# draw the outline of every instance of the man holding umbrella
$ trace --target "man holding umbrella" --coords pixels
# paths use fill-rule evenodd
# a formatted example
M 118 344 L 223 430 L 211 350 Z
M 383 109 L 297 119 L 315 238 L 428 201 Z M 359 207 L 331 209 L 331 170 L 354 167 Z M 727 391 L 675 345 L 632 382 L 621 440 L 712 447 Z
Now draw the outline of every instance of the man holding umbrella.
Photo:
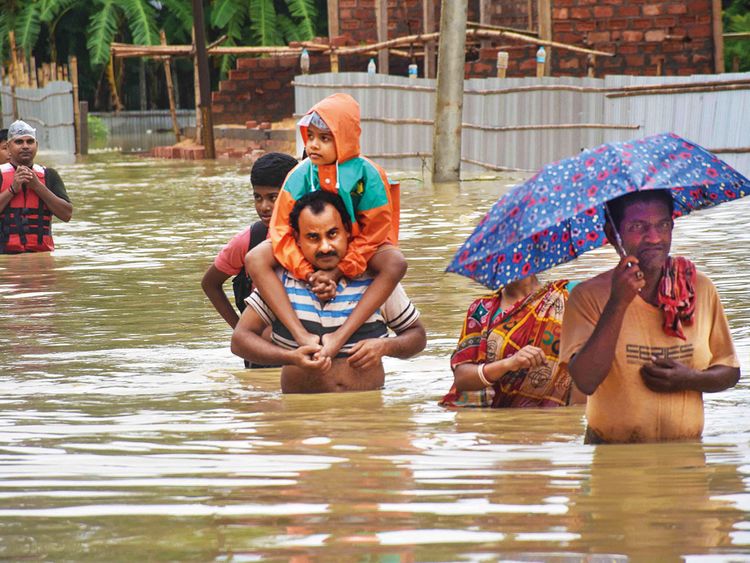
M 608 217 L 604 230 L 608 240 L 614 244 L 622 258 L 616 267 L 577 286 L 570 295 L 563 320 L 560 361 L 569 371 L 578 388 L 589 396 L 586 412 L 588 422 L 586 443 L 624 442 L 647 442 L 701 438 L 704 420 L 702 393 L 722 391 L 735 385 L 740 377 L 739 365 L 724 312 L 714 285 L 685 258 L 670 257 L 674 204 L 670 190 L 654 189 L 634 192 L 617 198 L 607 204 Z

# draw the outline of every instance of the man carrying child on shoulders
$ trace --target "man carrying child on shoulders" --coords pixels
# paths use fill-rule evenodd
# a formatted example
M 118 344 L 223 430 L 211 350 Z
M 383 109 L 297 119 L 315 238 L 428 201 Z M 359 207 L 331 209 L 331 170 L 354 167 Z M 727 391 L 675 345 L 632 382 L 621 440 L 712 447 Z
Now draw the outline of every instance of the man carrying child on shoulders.
M 250 361 L 262 364 L 282 364 L 281 387 L 284 393 L 305 393 L 368 390 L 383 387 L 384 372 L 381 359 L 384 355 L 407 358 L 423 350 L 426 342 L 425 330 L 419 319 L 419 313 L 398 283 L 382 306 L 359 325 L 333 358 L 323 353 L 322 343 L 299 344 L 289 329 L 275 314 L 267 298 L 256 289 L 246 301 L 248 305 L 235 329 L 232 340 L 232 352 Z M 327 276 L 339 268 L 349 250 L 352 228 L 350 217 L 342 199 L 336 194 L 319 190 L 303 196 L 295 203 L 290 215 L 290 227 L 301 255 L 318 273 Z M 295 317 L 308 333 L 324 337 L 339 331 L 375 282 L 367 273 L 351 279 L 343 278 L 336 284 L 334 297 L 320 299 L 306 282 L 297 279 L 287 270 L 278 268 L 274 275 L 282 287 Z M 268 325 L 272 327 L 272 341 L 268 342 L 261 336 Z M 387 337 L 388 327 L 396 333 L 396 337 Z M 257 248 L 268 247 L 271 243 L 265 242 Z
M 397 187 L 391 185 L 381 169 L 360 154 L 360 116 L 358 103 L 348 94 L 333 94 L 315 105 L 298 123 L 308 157 L 291 172 L 284 183 L 271 219 L 269 231 L 273 246 L 261 245 L 249 253 L 246 261 L 247 269 L 266 302 L 289 332 L 292 339 L 301 346 L 322 346 L 319 356 L 334 358 L 358 328 L 370 318 L 394 291 L 406 271 L 406 261 L 397 247 L 399 211 Z M 336 267 L 316 269 L 300 249 L 290 222 L 290 213 L 296 202 L 307 193 L 325 191 L 340 196 L 352 227 L 352 238 L 345 255 L 339 257 Z M 309 288 L 323 301 L 331 299 L 336 292 L 337 283 L 343 278 L 355 279 L 369 269 L 374 277 L 348 318 L 334 331 L 319 335 L 310 333 L 294 312 L 287 294 L 273 270 L 278 264 Z

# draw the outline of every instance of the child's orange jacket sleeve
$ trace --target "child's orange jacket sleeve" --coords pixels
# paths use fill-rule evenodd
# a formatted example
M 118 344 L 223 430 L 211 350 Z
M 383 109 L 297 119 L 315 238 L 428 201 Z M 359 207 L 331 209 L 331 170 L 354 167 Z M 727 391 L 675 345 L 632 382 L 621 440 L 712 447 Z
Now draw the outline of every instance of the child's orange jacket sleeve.
M 289 216 L 296 201 L 288 190 L 282 188 L 275 204 L 269 227 L 269 233 L 272 243 L 274 256 L 281 266 L 288 271 L 296 278 L 305 282 L 314 270 L 310 262 L 305 259 L 296 242 L 293 230 L 289 223 Z
M 348 247 L 347 253 L 338 266 L 343 275 L 351 279 L 365 272 L 369 261 L 381 245 L 388 242 L 394 245 L 398 245 L 398 227 L 399 209 L 396 201 L 392 196 L 388 179 L 384 172 L 367 160 L 364 168 L 363 193 L 356 210 L 357 225 L 354 229 L 354 236 Z

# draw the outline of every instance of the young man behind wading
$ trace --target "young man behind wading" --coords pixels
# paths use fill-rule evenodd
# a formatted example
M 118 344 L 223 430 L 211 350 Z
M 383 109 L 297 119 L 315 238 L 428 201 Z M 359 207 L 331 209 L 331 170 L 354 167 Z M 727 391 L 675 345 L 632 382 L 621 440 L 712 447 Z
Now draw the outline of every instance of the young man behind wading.
M 247 253 L 267 238 L 268 229 L 274 206 L 283 182 L 287 175 L 298 164 L 297 160 L 286 154 L 273 152 L 261 156 L 253 165 L 250 177 L 256 214 L 260 219 L 233 237 L 219 253 L 204 275 L 201 283 L 203 290 L 216 310 L 233 330 L 240 318 L 227 298 L 222 286 L 229 277 L 234 276 L 233 285 L 235 303 L 241 314 L 245 307 L 245 299 L 251 294 L 253 287 L 252 279 L 245 273 L 244 260 Z M 245 367 L 261 367 L 252 365 L 246 361 Z
M 408 358 L 424 349 L 426 337 L 418 312 L 398 283 L 396 288 L 379 310 L 367 319 L 341 348 L 342 355 L 334 359 L 318 354 L 321 344 L 298 345 L 284 325 L 274 315 L 266 300 L 256 290 L 247 300 L 247 306 L 232 336 L 232 352 L 254 362 L 283 364 L 281 375 L 281 390 L 286 393 L 305 393 L 372 390 L 382 387 L 384 380 L 382 356 Z M 326 271 L 336 268 L 347 252 L 351 231 L 351 223 L 341 198 L 329 191 L 317 191 L 299 198 L 290 215 L 290 222 L 301 253 L 317 270 Z M 352 280 L 343 278 L 337 288 L 340 298 L 322 303 L 305 283 L 296 279 L 287 271 L 279 269 L 277 273 L 299 319 L 311 333 L 324 335 L 336 332 L 374 281 L 370 276 L 364 275 Z M 268 326 L 273 328 L 270 342 L 261 335 Z M 387 337 L 387 327 L 396 333 L 396 337 Z M 260 246 L 270 246 L 269 241 Z
M 8 129 L 0 129 L 0 165 L 4 164 L 9 162 L 9 156 L 7 144 Z
M 260 246 L 249 254 L 246 265 L 266 301 L 299 345 L 323 345 L 319 355 L 334 358 L 356 330 L 385 302 L 406 272 L 406 260 L 397 248 L 399 213 L 397 186 L 390 184 L 384 172 L 376 165 L 360 155 L 360 118 L 358 103 L 348 94 L 334 94 L 319 102 L 300 120 L 299 125 L 307 156 L 289 175 L 282 188 L 270 225 L 270 236 L 274 249 Z M 342 198 L 353 225 L 353 237 L 347 253 L 335 269 L 316 271 L 300 251 L 289 223 L 289 215 L 296 201 L 306 194 L 318 190 L 333 192 Z M 354 279 L 369 269 L 376 276 L 349 318 L 334 332 L 319 337 L 308 332 L 294 313 L 289 300 L 273 269 L 279 264 L 299 280 L 306 282 L 322 301 L 330 300 L 335 296 L 337 283 L 343 277 Z

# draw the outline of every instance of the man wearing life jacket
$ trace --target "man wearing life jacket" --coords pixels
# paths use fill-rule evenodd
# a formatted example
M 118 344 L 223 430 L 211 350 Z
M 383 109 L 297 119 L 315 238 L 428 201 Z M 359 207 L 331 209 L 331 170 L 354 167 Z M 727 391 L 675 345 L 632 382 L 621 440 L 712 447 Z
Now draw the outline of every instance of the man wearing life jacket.
M 54 169 L 44 167 L 33 163 L 38 149 L 36 138 L 36 130 L 23 121 L 18 120 L 11 124 L 8 130 L 8 149 L 10 162 L 0 165 L 2 180 L 0 188 L 0 253 L 7 254 L 50 251 L 54 249 L 51 228 L 52 214 L 67 223 L 72 217 L 73 207 L 67 194 L 63 181 Z

